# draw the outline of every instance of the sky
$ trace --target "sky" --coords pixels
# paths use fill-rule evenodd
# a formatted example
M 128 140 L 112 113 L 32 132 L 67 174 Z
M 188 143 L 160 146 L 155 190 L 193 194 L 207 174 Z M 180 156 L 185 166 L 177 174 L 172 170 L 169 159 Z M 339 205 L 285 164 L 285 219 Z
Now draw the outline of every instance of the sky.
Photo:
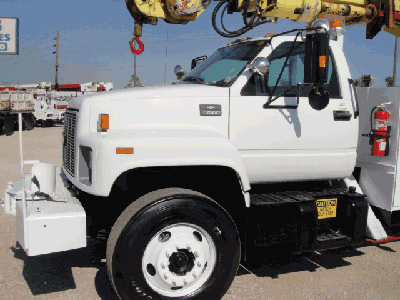
M 60 30 L 59 84 L 74 83 L 84 83 L 94 81 L 113 82 L 116 90 L 127 85 L 133 73 L 134 57 L 129 48 L 128 42 L 133 38 L 134 21 L 127 9 L 124 0 L 0 0 L 0 17 L 19 17 L 19 32 L 20 48 L 19 55 L 0 55 L 0 85 L 6 85 L 55 81 L 55 39 L 57 30 Z M 144 86 L 168 84 L 177 79 L 172 71 L 176 65 L 180 65 L 189 72 L 191 60 L 199 56 L 212 54 L 217 48 L 225 46 L 231 39 L 219 36 L 214 30 L 211 23 L 211 14 L 217 2 L 213 2 L 197 20 L 184 25 L 168 24 L 159 18 L 157 26 L 144 25 L 141 41 L 145 44 L 145 51 L 137 57 L 137 75 Z M 370 73 L 375 79 L 373 86 L 385 86 L 385 77 L 393 75 L 395 37 L 382 31 L 372 40 L 365 39 L 365 27 L 361 25 L 346 27 L 344 49 L 353 79 Z M 258 37 L 268 33 L 277 33 L 296 28 L 304 28 L 307 24 L 293 22 L 289 20 L 278 20 L 278 24 L 264 24 L 248 32 L 243 36 Z M 227 16 L 228 29 L 234 29 L 243 25 L 240 13 Z

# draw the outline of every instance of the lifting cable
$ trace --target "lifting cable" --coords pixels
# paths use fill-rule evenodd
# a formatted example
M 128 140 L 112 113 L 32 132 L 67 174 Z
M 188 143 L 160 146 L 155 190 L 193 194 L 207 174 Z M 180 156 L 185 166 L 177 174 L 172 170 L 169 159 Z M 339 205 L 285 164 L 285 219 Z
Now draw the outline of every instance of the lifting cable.
M 250 0 L 246 0 L 244 7 L 243 18 L 244 26 L 238 30 L 232 31 L 227 30 L 225 26 L 223 21 L 223 17 L 227 9 L 231 4 L 234 0 L 223 0 L 218 3 L 213 12 L 212 17 L 212 25 L 216 32 L 220 35 L 224 37 L 237 37 L 262 24 L 276 22 L 273 20 L 261 16 L 266 12 L 272 10 L 275 6 L 275 4 L 272 4 L 262 11 L 260 5 L 261 0 L 257 0 L 257 7 L 255 11 L 251 13 L 250 20 L 248 20 L 248 9 L 250 5 Z M 222 9 L 221 16 L 221 22 L 222 30 L 216 25 L 217 14 L 224 4 L 226 6 Z M 256 13 L 259 12 L 259 14 Z

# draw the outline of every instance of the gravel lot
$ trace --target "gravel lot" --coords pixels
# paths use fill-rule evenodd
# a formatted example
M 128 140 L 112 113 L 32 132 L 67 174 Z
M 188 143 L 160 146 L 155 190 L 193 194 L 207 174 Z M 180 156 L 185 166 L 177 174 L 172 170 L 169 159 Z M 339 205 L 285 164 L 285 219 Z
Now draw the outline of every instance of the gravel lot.
M 375 246 L 367 243 L 355 249 L 346 251 L 332 250 L 319 253 L 302 254 L 263 262 L 257 267 L 250 268 L 241 267 L 233 284 L 223 300 L 246 299 L 400 299 L 400 241 Z M 15 238 L 15 217 L 4 213 L 4 209 L 0 209 L 0 299 L 99 299 L 116 300 L 108 281 L 104 264 L 101 260 L 104 250 L 99 242 L 91 239 L 87 248 L 39 257 L 27 258 L 22 250 L 16 247 Z M 32 131 L 23 131 L 24 160 L 38 159 L 42 162 L 51 163 L 61 166 L 61 137 L 62 127 L 36 128 Z M 2 198 L 7 182 L 20 180 L 18 132 L 11 136 L 0 136 L 0 146 L 2 150 L 0 161 L 0 190 Z

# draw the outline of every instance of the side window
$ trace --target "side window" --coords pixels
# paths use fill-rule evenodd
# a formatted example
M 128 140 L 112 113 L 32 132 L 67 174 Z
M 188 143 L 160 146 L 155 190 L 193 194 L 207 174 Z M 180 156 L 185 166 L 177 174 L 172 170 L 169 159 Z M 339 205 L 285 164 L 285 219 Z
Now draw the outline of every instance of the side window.
M 277 87 L 290 87 L 295 85 L 300 82 L 304 82 L 304 54 L 297 54 L 290 56 L 287 64 L 278 83 Z M 268 86 L 274 87 L 286 59 L 286 57 L 281 58 L 277 59 L 271 61 L 269 76 L 268 81 Z
M 304 43 L 296 43 L 287 64 L 277 85 L 277 88 L 274 95 L 278 95 L 284 92 L 287 88 L 295 85 L 298 83 L 304 83 L 304 64 L 305 50 Z M 270 63 L 270 70 L 268 76 L 268 88 L 272 91 L 275 85 L 287 57 L 287 54 L 290 50 L 292 43 L 286 42 L 280 45 L 273 51 L 269 57 Z M 328 78 L 326 87 L 329 93 L 331 98 L 341 98 L 338 78 L 332 56 L 330 54 L 328 69 Z M 308 96 L 310 89 L 309 87 L 304 87 L 301 91 L 300 96 Z M 288 93 L 287 96 L 295 96 L 296 90 L 295 88 L 292 92 Z
M 266 76 L 261 76 L 260 74 L 254 73 L 250 78 L 246 84 L 242 89 L 241 92 L 241 96 L 265 96 L 269 95 L 270 92 L 267 83 L 268 77 Z
M 272 92 L 286 60 L 287 54 L 290 50 L 292 43 L 290 42 L 286 42 L 279 45 L 271 54 L 268 58 L 270 62 L 270 69 L 268 74 L 264 76 L 260 76 L 259 74 L 253 74 L 241 91 L 241 96 L 269 96 Z M 305 50 L 304 43 L 297 42 L 283 71 L 274 94 L 274 96 L 280 95 L 290 87 L 294 86 L 298 83 L 304 83 L 304 70 Z M 329 93 L 331 98 L 341 98 L 339 84 L 334 62 L 332 57 L 330 54 L 328 69 L 329 70 L 327 83 L 325 86 Z M 308 97 L 311 89 L 309 86 L 304 86 L 300 92 L 300 96 L 304 97 Z M 285 95 L 292 97 L 297 95 L 297 89 L 292 90 Z

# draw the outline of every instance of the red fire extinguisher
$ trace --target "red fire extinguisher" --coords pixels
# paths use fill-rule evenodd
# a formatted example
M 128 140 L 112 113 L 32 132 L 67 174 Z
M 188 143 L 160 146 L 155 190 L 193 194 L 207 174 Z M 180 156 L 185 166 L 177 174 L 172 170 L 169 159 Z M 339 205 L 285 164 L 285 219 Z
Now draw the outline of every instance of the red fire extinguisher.
M 389 112 L 384 105 L 380 105 L 382 106 L 377 106 L 372 109 L 371 114 L 371 133 L 362 136 L 370 136 L 371 154 L 373 156 L 377 156 L 379 157 L 388 155 L 388 150 L 389 143 L 388 145 L 390 134 L 390 129 L 387 125 L 390 113 Z

